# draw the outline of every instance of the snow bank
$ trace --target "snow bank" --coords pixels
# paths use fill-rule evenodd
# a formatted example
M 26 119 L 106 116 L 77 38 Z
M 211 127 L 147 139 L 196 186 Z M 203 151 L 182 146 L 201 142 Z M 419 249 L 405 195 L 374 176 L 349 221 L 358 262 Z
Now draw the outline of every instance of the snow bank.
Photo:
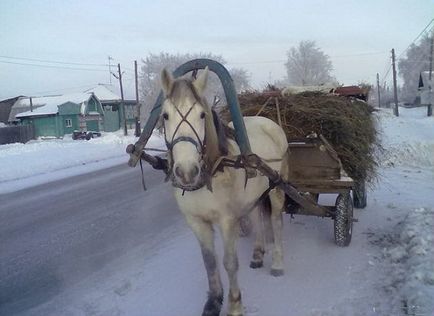
M 10 192 L 34 185 L 109 167 L 117 164 L 126 163 L 128 159 L 125 149 L 128 144 L 133 143 L 137 140 L 131 129 L 127 137 L 120 131 L 113 133 L 103 133 L 101 137 L 88 140 L 74 140 L 67 134 L 64 139 L 45 139 L 34 140 L 24 144 L 19 143 L 0 145 L 0 164 L 1 168 L 0 179 L 0 193 Z M 157 148 L 165 148 L 164 142 L 159 134 L 155 133 L 151 136 L 147 146 Z
M 380 109 L 378 113 L 380 130 L 382 130 L 382 142 L 387 152 L 382 162 L 385 166 L 404 165 L 418 167 L 430 167 L 434 166 L 434 117 L 426 117 L 426 107 L 412 109 L 400 108 L 400 116 L 395 118 L 390 109 Z
M 383 283 L 386 291 L 391 299 L 388 306 L 395 307 L 394 313 L 409 315 L 433 315 L 434 311 L 434 273 L 433 269 L 434 265 L 433 246 L 433 218 L 434 214 L 433 210 L 425 208 L 420 208 L 412 210 L 400 223 L 394 227 L 392 232 L 378 234 L 371 242 L 379 245 L 383 247 L 382 254 L 383 266 L 385 273 Z

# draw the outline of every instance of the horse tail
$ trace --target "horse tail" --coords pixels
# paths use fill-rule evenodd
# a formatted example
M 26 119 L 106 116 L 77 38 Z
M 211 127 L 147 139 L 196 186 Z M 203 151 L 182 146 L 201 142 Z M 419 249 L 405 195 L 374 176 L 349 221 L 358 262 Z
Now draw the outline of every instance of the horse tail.
M 270 198 L 267 194 L 267 197 L 263 199 L 263 200 L 260 207 L 261 216 L 263 224 L 264 234 L 266 243 L 274 243 L 274 236 L 271 221 L 271 212 L 272 214 L 271 202 Z
M 283 156 L 280 170 L 280 175 L 284 181 L 289 181 L 289 174 L 291 166 L 290 167 L 289 160 L 290 151 L 289 147 L 288 147 Z

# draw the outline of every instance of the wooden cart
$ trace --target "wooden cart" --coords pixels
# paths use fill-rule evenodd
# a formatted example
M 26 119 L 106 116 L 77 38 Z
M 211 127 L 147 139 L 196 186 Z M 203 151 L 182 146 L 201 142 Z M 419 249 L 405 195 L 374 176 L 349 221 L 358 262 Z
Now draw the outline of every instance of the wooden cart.
M 311 137 L 300 139 L 293 139 L 289 141 L 289 181 L 305 199 L 309 199 L 317 207 L 302 206 L 294 201 L 290 196 L 287 196 L 285 209 L 286 213 L 293 214 L 313 215 L 332 218 L 334 221 L 334 231 L 335 243 L 339 246 L 348 246 L 351 240 L 353 217 L 353 203 L 351 195 L 351 191 L 354 187 L 354 183 L 353 179 L 347 176 L 335 151 L 332 147 L 322 135 L 312 135 Z M 318 206 L 318 200 L 319 194 L 325 193 L 333 193 L 338 195 L 334 206 Z

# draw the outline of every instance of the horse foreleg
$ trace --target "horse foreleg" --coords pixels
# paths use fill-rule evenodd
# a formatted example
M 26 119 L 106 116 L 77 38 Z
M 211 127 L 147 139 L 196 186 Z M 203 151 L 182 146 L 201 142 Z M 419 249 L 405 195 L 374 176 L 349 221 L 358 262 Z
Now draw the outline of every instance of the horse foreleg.
M 280 276 L 284 274 L 283 256 L 282 235 L 282 212 L 284 205 L 285 197 L 284 192 L 280 189 L 276 188 L 271 190 L 269 195 L 270 197 L 272 211 L 271 212 L 271 222 L 273 231 L 274 243 L 272 255 L 272 261 L 271 274 L 274 276 Z
M 263 259 L 265 251 L 264 231 L 263 222 L 261 219 L 261 211 L 259 207 L 255 207 L 250 214 L 250 218 L 252 222 L 255 236 L 255 239 L 252 259 L 250 263 L 250 267 L 254 269 L 263 267 Z
M 207 302 L 205 303 L 202 316 L 219 316 L 223 300 L 223 289 L 217 263 L 217 257 L 215 253 L 213 228 L 211 223 L 202 220 L 192 216 L 186 216 L 187 223 L 189 224 L 199 242 L 203 258 L 204 263 L 207 273 L 209 285 L 209 290 Z
M 238 260 L 236 249 L 236 239 L 238 235 L 238 228 L 237 230 L 238 221 L 234 218 L 229 218 L 223 220 L 220 225 L 223 239 L 224 247 L 224 256 L 223 260 L 224 266 L 227 272 L 229 281 L 228 308 L 228 315 L 233 316 L 239 316 L 243 315 L 243 309 L 241 297 L 241 292 L 238 284 L 237 275 L 239 265 Z

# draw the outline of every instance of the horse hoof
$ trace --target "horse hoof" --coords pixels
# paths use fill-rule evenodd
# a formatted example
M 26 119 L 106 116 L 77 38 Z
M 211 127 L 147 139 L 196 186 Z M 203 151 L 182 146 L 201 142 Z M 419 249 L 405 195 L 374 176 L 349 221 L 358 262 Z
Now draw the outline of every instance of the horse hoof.
M 204 311 L 202 314 L 202 316 L 219 316 L 220 314 L 220 312 L 215 310 L 216 311 Z
M 263 267 L 263 261 L 251 261 L 250 264 L 250 268 L 255 269 Z
M 209 296 L 209 297 L 204 307 L 203 311 L 202 316 L 219 316 L 220 314 L 221 307 L 223 302 L 223 295 L 219 295 L 217 296 Z
M 219 309 L 216 309 L 212 310 L 204 310 L 202 314 L 202 316 L 218 316 L 220 315 L 220 311 Z
M 284 275 L 284 270 L 282 269 L 271 269 L 271 275 L 276 277 Z

